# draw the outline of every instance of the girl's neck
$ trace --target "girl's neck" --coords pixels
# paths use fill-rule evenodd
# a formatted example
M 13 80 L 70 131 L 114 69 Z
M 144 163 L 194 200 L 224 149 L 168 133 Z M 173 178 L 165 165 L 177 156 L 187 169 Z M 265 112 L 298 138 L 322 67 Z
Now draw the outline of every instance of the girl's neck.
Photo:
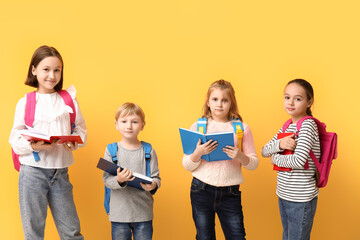
M 298 116 L 291 116 L 292 119 L 292 123 L 295 124 L 300 120 L 306 116 L 309 116 L 305 113 L 304 115 Z
M 216 117 L 212 116 L 211 115 L 211 120 L 216 122 L 225 123 L 230 121 L 227 117 L 221 118 L 214 116 Z
M 45 89 L 47 90 L 39 89 L 38 87 L 37 92 L 37 93 L 42 94 L 51 94 L 57 92 L 53 89 Z
M 134 150 L 140 147 L 141 146 L 141 142 L 136 138 L 137 139 L 127 139 L 123 138 L 120 142 L 121 146 L 122 146 L 127 149 L 132 150 Z

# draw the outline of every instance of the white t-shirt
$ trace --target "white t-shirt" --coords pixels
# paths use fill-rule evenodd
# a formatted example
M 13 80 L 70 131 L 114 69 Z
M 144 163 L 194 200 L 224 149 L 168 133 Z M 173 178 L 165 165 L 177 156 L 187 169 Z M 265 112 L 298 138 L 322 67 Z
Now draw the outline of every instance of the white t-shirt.
M 38 152 L 40 159 L 37 163 L 34 159 L 33 152 L 30 143 L 21 134 L 21 130 L 25 129 L 25 114 L 26 96 L 18 100 L 15 113 L 14 124 L 10 136 L 9 141 L 15 153 L 20 154 L 20 163 L 26 165 L 43 168 L 64 168 L 70 166 L 74 161 L 72 153 L 65 150 L 62 144 L 57 145 L 49 151 L 40 151 Z M 71 107 L 67 106 L 62 98 L 58 93 L 55 92 L 50 94 L 42 94 L 36 93 L 36 104 L 33 128 L 38 130 L 50 136 L 63 135 L 70 135 L 71 133 L 70 119 Z M 78 146 L 81 147 L 86 144 L 87 132 L 85 122 L 76 99 L 75 100 L 76 90 L 74 86 L 70 86 L 66 91 L 71 95 L 76 111 L 75 128 L 72 135 L 79 135 L 83 141 L 85 143 Z

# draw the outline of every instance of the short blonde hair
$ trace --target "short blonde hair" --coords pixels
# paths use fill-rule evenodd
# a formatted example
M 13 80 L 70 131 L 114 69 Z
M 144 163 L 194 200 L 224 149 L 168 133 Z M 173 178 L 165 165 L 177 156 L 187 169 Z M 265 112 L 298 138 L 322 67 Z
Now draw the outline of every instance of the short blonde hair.
M 120 116 L 137 115 L 141 118 L 142 122 L 145 122 L 145 115 L 142 109 L 138 105 L 134 103 L 127 102 L 123 104 L 116 110 L 115 114 L 115 118 L 116 122 L 118 120 Z

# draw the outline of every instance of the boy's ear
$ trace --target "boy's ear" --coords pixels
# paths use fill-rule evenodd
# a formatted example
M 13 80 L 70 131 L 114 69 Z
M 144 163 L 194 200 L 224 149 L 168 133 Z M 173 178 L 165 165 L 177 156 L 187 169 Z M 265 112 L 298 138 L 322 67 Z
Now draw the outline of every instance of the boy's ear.
M 146 122 L 144 121 L 142 126 L 141 131 L 144 129 Z
M 117 121 L 115 119 L 114 123 L 115 123 L 116 130 L 119 130 L 117 125 Z

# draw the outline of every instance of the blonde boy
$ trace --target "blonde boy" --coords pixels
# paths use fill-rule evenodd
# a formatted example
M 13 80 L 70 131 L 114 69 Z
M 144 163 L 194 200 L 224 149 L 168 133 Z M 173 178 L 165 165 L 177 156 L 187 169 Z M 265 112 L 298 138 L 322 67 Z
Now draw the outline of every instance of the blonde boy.
M 117 176 L 113 176 L 104 171 L 103 180 L 106 186 L 111 190 L 109 219 L 111 222 L 113 240 L 128 239 L 133 235 L 134 240 L 152 239 L 153 229 L 152 225 L 153 215 L 153 195 L 160 186 L 161 180 L 159 176 L 158 161 L 156 153 L 154 149 L 151 150 L 150 169 L 151 184 L 140 184 L 145 191 L 128 186 L 127 182 L 134 180 L 133 171 L 145 175 L 146 173 L 145 153 L 141 142 L 138 138 L 138 134 L 144 129 L 145 123 L 145 115 L 142 109 L 136 103 L 123 103 L 117 110 L 115 114 L 115 123 L 116 129 L 120 132 L 122 139 L 117 144 L 118 149 L 117 153 L 118 165 L 122 167 L 122 172 L 119 167 L 117 171 Z M 111 162 L 113 161 L 110 152 L 106 148 L 104 158 Z

